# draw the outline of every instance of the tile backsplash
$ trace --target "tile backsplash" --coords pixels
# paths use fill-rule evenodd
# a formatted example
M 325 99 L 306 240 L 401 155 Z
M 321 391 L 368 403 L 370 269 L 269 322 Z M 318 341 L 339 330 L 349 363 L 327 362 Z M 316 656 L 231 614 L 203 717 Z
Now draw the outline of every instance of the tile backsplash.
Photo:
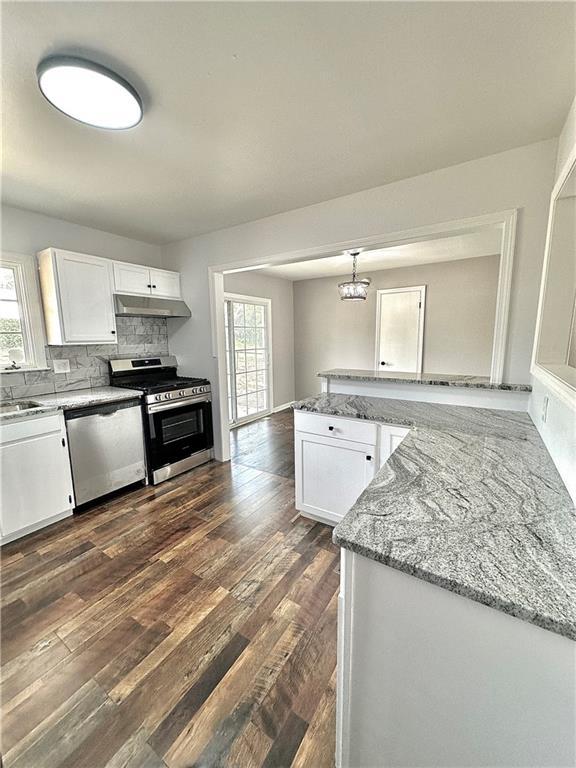
M 47 364 L 51 370 L 3 373 L 1 382 L 0 399 L 18 399 L 62 391 L 109 385 L 109 377 L 108 360 L 118 358 L 168 354 L 168 341 L 167 320 L 163 318 L 139 317 L 117 317 L 117 344 L 94 345 L 46 346 Z M 70 373 L 54 373 L 53 364 L 54 359 L 67 359 L 70 363 Z

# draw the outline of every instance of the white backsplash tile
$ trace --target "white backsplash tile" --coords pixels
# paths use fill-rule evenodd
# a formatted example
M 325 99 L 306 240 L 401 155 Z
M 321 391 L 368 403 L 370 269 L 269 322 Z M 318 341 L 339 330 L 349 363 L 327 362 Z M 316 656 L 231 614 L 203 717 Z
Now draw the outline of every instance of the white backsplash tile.
M 118 343 L 114 344 L 55 346 L 46 346 L 47 363 L 51 370 L 10 373 L 1 375 L 0 399 L 18 399 L 62 391 L 109 385 L 108 360 L 122 357 L 132 357 L 169 354 L 168 341 L 167 322 L 164 318 L 128 317 L 117 317 L 117 333 Z M 54 373 L 51 362 L 58 359 L 69 359 L 71 371 L 67 373 Z

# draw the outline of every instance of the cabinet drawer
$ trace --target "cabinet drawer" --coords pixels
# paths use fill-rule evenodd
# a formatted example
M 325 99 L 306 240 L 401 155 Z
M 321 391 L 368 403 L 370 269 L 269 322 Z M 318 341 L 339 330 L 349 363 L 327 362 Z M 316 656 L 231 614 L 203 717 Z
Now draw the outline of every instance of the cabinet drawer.
M 3 444 L 31 437 L 54 432 L 63 432 L 64 424 L 62 413 L 54 413 L 45 415 L 35 415 L 30 418 L 24 418 L 3 423 L 0 427 L 0 442 Z
M 304 432 L 363 443 L 376 446 L 378 424 L 358 419 L 349 419 L 299 411 L 295 411 L 295 429 Z

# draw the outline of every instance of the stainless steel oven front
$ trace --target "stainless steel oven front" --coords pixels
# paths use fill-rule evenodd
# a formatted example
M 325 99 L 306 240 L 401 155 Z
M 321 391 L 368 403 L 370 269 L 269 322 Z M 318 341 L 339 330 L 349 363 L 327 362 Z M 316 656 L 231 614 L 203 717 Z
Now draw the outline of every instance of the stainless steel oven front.
M 213 433 L 211 403 L 211 397 L 209 392 L 193 396 L 171 401 L 146 403 L 147 446 L 149 478 L 155 484 L 206 462 L 213 458 Z

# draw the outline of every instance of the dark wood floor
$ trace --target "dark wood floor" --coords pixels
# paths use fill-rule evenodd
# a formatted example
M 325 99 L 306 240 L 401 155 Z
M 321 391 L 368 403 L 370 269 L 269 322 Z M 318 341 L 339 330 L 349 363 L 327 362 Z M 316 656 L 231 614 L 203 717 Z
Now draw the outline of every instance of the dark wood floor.
M 5 768 L 99 768 L 213 767 L 318 768 L 333 766 L 338 553 L 331 541 L 331 529 L 296 516 L 293 496 L 291 411 L 235 431 L 233 463 L 212 463 L 160 485 L 137 490 L 6 547 L 2 551 L 3 754 Z
M 231 435 L 231 453 L 233 461 L 256 469 L 290 478 L 294 478 L 294 451 L 293 412 L 291 408 L 278 413 L 232 430 Z

